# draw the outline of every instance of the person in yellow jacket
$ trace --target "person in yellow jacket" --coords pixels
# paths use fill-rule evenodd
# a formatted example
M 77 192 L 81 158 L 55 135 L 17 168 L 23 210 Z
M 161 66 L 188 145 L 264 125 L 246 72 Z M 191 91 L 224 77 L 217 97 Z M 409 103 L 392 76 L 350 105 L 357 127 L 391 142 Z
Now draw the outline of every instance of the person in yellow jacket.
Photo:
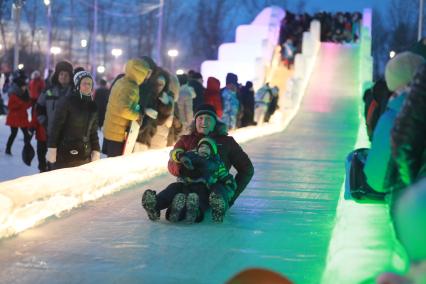
M 103 152 L 109 157 L 120 156 L 122 154 L 125 141 L 126 131 L 131 121 L 140 120 L 142 115 L 140 111 L 139 100 L 139 86 L 151 75 L 152 71 L 146 61 L 139 59 L 131 59 L 126 63 L 124 76 L 116 81 L 111 90 L 111 92 L 107 107 L 104 124 L 104 133 Z

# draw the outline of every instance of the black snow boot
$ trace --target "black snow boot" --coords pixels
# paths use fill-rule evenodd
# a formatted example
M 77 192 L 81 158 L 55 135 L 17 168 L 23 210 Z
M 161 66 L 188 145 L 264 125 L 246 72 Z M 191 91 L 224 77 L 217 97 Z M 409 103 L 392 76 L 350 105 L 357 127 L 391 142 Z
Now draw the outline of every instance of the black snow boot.
M 223 221 L 226 209 L 226 206 L 224 198 L 220 195 L 216 194 L 214 192 L 210 194 L 209 199 L 209 203 L 211 207 L 212 211 L 212 218 L 213 222 L 218 223 L 222 223 Z
M 189 193 L 186 199 L 186 213 L 185 222 L 190 224 L 194 223 L 197 218 L 199 214 L 199 196 L 195 193 Z
M 179 193 L 175 195 L 171 204 L 169 218 L 168 218 L 170 222 L 176 222 L 180 221 L 180 219 L 181 215 L 186 203 L 186 198 L 184 194 L 183 193 Z
M 145 209 L 150 220 L 155 221 L 160 219 L 160 211 L 156 209 L 156 205 L 157 201 L 156 196 L 156 192 L 152 190 L 148 189 L 143 193 L 142 200 L 142 207 Z

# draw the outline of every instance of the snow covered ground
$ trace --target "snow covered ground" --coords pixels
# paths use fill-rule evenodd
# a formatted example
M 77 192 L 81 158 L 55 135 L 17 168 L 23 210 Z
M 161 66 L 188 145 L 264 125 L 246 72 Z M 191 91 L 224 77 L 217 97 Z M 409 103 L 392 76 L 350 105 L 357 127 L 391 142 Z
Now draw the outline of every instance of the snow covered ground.
M 19 130 L 17 137 L 16 137 L 12 147 L 12 156 L 5 154 L 5 151 L 7 140 L 10 134 L 10 128 L 5 125 L 6 117 L 5 115 L 0 115 L 0 182 L 24 176 L 35 174 L 39 172 L 37 166 L 37 160 L 36 156 L 30 166 L 26 166 L 23 162 L 21 158 L 21 153 L 24 143 L 23 139 L 23 135 Z M 36 143 L 34 138 L 32 144 L 36 151 Z

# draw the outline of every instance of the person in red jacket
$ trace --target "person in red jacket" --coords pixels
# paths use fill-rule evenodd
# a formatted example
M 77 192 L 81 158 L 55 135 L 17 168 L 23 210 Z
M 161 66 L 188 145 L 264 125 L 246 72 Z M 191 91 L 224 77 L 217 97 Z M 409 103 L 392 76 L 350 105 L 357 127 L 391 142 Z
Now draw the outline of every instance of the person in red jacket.
M 200 106 L 194 116 L 194 121 L 191 127 L 190 134 L 182 136 L 176 143 L 170 154 L 170 159 L 168 163 L 168 169 L 171 174 L 177 177 L 184 176 L 186 171 L 193 166 L 183 159 L 185 152 L 195 149 L 198 143 L 202 138 L 209 137 L 216 141 L 218 148 L 218 153 L 228 172 L 232 166 L 237 172 L 235 179 L 237 186 L 234 194 L 229 200 L 227 195 L 221 191 L 213 191 L 209 199 L 209 204 L 213 211 L 220 211 L 221 214 L 225 214 L 226 208 L 231 207 L 250 181 L 254 173 L 254 169 L 250 159 L 233 137 L 228 136 L 225 125 L 218 120 L 215 108 L 211 105 L 205 104 Z M 158 220 L 160 216 L 160 210 L 168 208 L 171 209 L 166 212 L 167 219 L 171 211 L 177 209 L 173 207 L 185 208 L 176 201 L 183 202 L 180 193 L 184 193 L 184 188 L 183 183 L 177 182 L 171 184 L 157 195 L 155 191 L 149 189 L 145 191 L 142 197 L 142 205 L 151 220 Z M 223 218 L 216 218 L 220 220 Z
M 47 152 L 47 137 L 46 130 L 42 124 L 38 121 L 38 117 L 36 105 L 38 99 L 41 94 L 44 90 L 46 86 L 45 81 L 41 77 L 40 71 L 36 70 L 31 75 L 31 79 L 28 88 L 30 97 L 32 104 L 31 116 L 31 120 L 30 127 L 35 131 L 35 135 L 37 142 L 38 169 L 42 172 L 47 171 L 47 165 L 45 156 Z
M 214 106 L 216 110 L 217 116 L 219 119 L 222 118 L 223 111 L 222 106 L 220 91 L 220 82 L 217 78 L 213 77 L 209 77 L 207 81 L 207 87 L 204 94 L 205 103 Z
M 29 126 L 30 128 L 30 123 L 28 119 L 27 109 L 31 106 L 31 103 L 27 88 L 26 81 L 27 78 L 22 70 L 16 70 L 13 75 L 13 82 L 11 87 L 9 91 L 8 112 L 6 120 L 6 125 L 10 126 L 11 132 L 7 142 L 5 153 L 11 156 L 11 148 L 18 131 L 18 128 L 20 128 L 24 136 L 24 142 L 27 143 L 30 141 L 31 137 L 28 131 Z

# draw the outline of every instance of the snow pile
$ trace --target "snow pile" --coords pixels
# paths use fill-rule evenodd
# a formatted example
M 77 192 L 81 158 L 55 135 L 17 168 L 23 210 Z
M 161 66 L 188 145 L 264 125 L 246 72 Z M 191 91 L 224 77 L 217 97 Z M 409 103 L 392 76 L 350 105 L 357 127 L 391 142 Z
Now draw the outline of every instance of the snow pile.
M 104 159 L 78 167 L 58 170 L 24 177 L 0 183 L 0 238 L 11 236 L 40 223 L 52 216 L 59 216 L 61 212 L 65 212 L 79 206 L 87 201 L 95 200 L 101 197 L 146 181 L 167 171 L 167 164 L 170 148 L 154 150 L 119 157 Z M 240 143 L 246 142 L 250 140 L 283 131 L 294 117 L 298 111 L 301 100 L 305 92 L 316 58 L 318 48 L 314 48 L 305 58 L 303 82 L 294 94 L 290 98 L 281 92 L 279 106 L 290 105 L 284 101 L 292 99 L 291 108 L 280 108 L 272 117 L 270 122 L 261 126 L 254 126 L 238 129 L 230 134 Z M 318 46 L 318 42 L 314 42 L 310 37 L 310 42 Z

